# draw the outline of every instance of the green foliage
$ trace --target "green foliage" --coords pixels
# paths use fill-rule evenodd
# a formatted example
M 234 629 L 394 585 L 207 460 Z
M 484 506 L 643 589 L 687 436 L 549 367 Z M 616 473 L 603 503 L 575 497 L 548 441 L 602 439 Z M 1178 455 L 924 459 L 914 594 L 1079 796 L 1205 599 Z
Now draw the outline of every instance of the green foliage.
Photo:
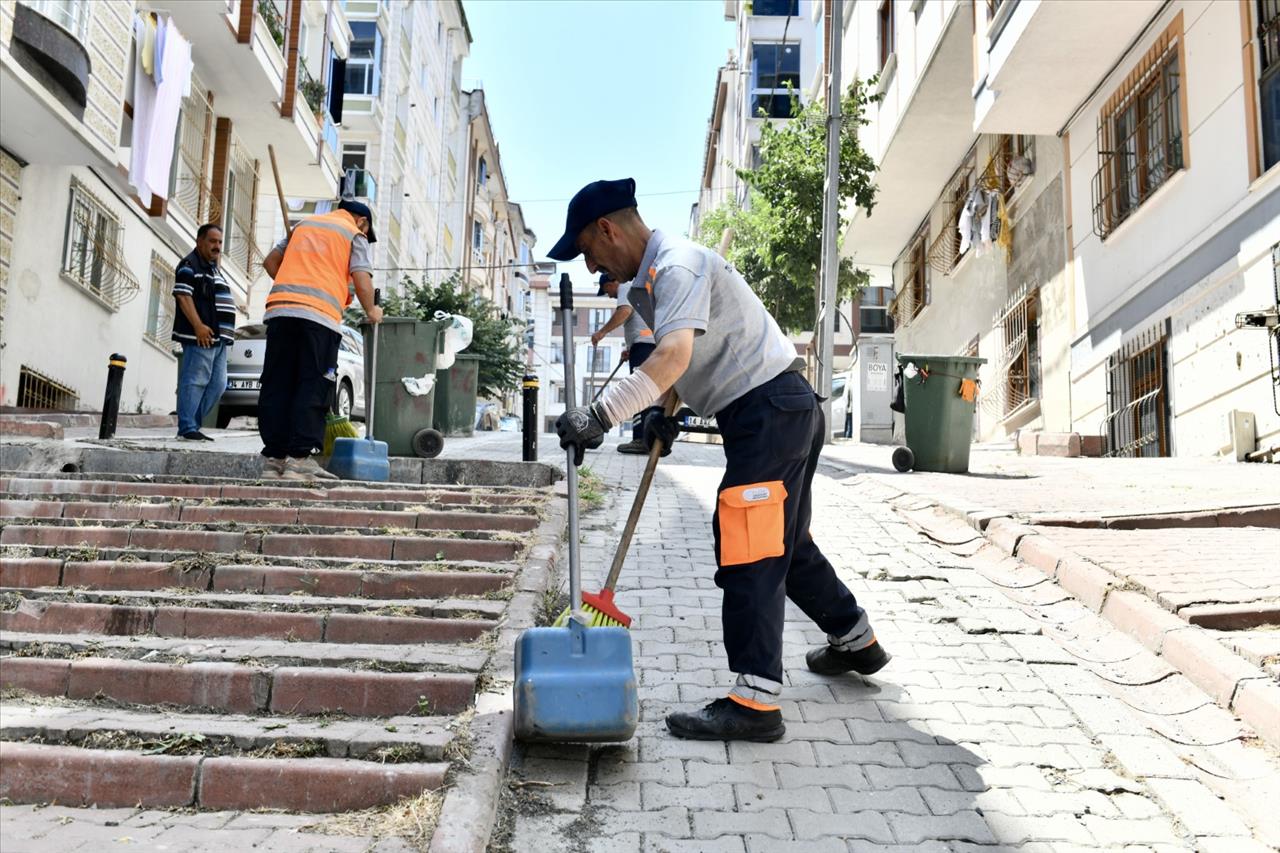
M 759 167 L 737 172 L 749 186 L 750 202 L 745 210 L 732 202 L 704 216 L 697 239 L 714 248 L 728 226 L 735 230 L 728 256 L 785 330 L 791 333 L 814 329 L 818 278 L 821 262 L 821 237 L 826 157 L 826 106 L 816 101 L 802 108 L 794 97 L 790 121 L 762 123 Z M 851 200 L 870 215 L 875 202 L 874 161 L 859 145 L 858 129 L 868 123 L 865 109 L 879 98 L 871 93 L 876 81 L 854 81 L 842 101 L 839 189 L 841 201 Z M 866 271 L 855 268 L 850 259 L 841 257 L 837 281 L 838 299 L 855 299 L 870 278 Z M 847 223 L 842 207 L 837 233 L 842 235 Z
M 417 283 L 405 275 L 398 292 L 384 294 L 382 305 L 386 317 L 409 317 L 431 321 L 437 311 L 465 316 L 473 321 L 473 341 L 464 352 L 479 357 L 478 398 L 498 398 L 505 392 L 518 389 L 525 371 L 519 334 L 523 326 L 519 322 L 501 315 L 494 303 L 478 294 L 465 291 L 461 288 L 460 277 L 456 274 L 436 284 L 423 280 Z M 365 319 L 363 312 L 355 302 L 347 312 L 347 324 L 356 325 Z

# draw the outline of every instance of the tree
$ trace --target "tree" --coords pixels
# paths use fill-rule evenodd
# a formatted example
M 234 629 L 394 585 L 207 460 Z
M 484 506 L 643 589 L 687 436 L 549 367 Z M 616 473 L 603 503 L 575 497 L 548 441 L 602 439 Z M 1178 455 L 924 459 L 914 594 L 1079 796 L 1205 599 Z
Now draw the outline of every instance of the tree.
M 425 279 L 417 283 L 407 276 L 403 278 L 399 290 L 384 297 L 382 305 L 386 317 L 410 317 L 423 320 L 433 320 L 437 311 L 465 316 L 473 321 L 473 340 L 465 352 L 480 357 L 477 393 L 480 398 L 496 398 L 519 388 L 525 369 L 518 332 L 522 326 L 516 321 L 502 316 L 496 305 L 480 294 L 465 291 L 461 288 L 460 275 L 456 274 L 434 285 Z M 364 320 L 364 312 L 357 306 L 347 310 L 348 322 L 353 325 Z
M 708 214 L 702 221 L 697 238 L 708 246 L 716 246 L 726 226 L 735 228 L 729 257 L 785 330 L 792 333 L 813 329 L 816 318 L 816 296 L 821 259 L 821 236 L 826 157 L 826 105 L 816 101 L 802 107 L 793 95 L 791 120 L 781 123 L 765 121 L 761 128 L 759 167 L 739 170 L 737 175 L 749 185 L 749 205 L 745 209 L 732 202 Z M 839 194 L 870 214 L 875 202 L 874 162 L 858 143 L 858 129 L 868 123 L 865 109 L 879 97 L 870 93 L 874 80 L 853 82 L 842 101 Z M 837 282 L 838 299 L 853 299 L 870 278 L 866 271 L 855 268 L 850 258 L 841 258 Z M 838 233 L 842 235 L 848 218 L 840 212 Z

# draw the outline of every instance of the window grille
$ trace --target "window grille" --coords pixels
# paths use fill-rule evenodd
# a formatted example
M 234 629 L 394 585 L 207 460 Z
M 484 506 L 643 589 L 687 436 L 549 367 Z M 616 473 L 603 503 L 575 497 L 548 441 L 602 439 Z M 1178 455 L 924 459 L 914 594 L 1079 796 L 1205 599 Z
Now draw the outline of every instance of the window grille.
M 246 148 L 237 139 L 234 144 L 228 183 L 226 208 L 227 210 L 224 253 L 230 257 L 233 264 L 251 278 L 257 265 L 261 263 L 262 257 L 255 240 L 257 187 L 258 183 L 258 162 L 250 157 Z
M 170 342 L 175 308 L 172 292 L 174 281 L 174 269 L 162 256 L 153 251 L 151 255 L 150 274 L 150 296 L 147 325 L 145 336 L 153 342 L 167 348 Z
M 941 195 L 943 228 L 930 246 L 928 257 L 929 266 L 935 271 L 943 275 L 949 275 L 958 264 L 960 259 L 960 235 L 958 229 L 959 220 L 972 188 L 974 168 L 972 157 L 966 160 Z
M 113 310 L 132 299 L 140 289 L 139 281 L 125 267 L 120 247 L 123 229 L 115 215 L 77 180 L 73 178 L 65 231 L 62 270 L 64 277 L 101 300 Z
M 928 234 L 927 223 L 917 235 L 902 259 L 901 287 L 890 306 L 890 311 L 894 318 L 897 327 L 904 328 L 917 317 L 924 307 L 931 302 L 931 291 L 929 277 L 929 265 L 926 247 Z
M 1182 19 L 1180 13 L 1104 106 L 1098 119 L 1097 138 L 1099 167 L 1093 178 L 1092 191 L 1095 233 L 1104 240 L 1174 174 L 1186 166 L 1181 70 L 1185 63 L 1182 54 Z
M 218 221 L 221 215 L 221 206 L 213 196 L 210 178 L 210 169 L 214 136 L 214 114 L 208 92 L 198 80 L 193 77 L 190 95 L 183 98 L 179 121 L 179 137 L 175 152 L 171 200 L 197 225 Z
M 982 405 L 988 413 L 1002 419 L 1010 417 L 1041 396 L 1041 365 L 1039 311 L 1039 289 L 1028 284 L 1021 287 L 994 317 L 993 331 L 1000 344 L 999 356 L 994 367 L 995 376 L 983 388 Z
M 1123 345 L 1119 351 L 1107 359 L 1107 411 L 1101 429 L 1106 445 L 1106 457 L 1161 457 L 1170 455 L 1169 412 L 1167 389 L 1167 352 L 1168 320 L 1143 332 Z
M 19 408 L 60 411 L 75 411 L 78 407 L 78 394 L 75 390 L 40 373 L 23 364 L 20 369 L 17 402 Z

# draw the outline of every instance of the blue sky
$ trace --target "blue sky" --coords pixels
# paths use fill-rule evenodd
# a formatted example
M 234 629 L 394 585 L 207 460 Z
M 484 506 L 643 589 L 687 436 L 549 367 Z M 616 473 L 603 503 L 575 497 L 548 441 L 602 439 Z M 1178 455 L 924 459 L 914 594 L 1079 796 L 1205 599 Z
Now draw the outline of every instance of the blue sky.
M 583 185 L 598 178 L 636 178 L 640 211 L 650 226 L 681 234 L 686 231 L 690 205 L 697 200 L 707 119 L 711 109 L 716 69 L 724 63 L 735 36 L 734 25 L 723 18 L 724 0 L 463 0 L 474 40 L 463 70 L 464 84 L 483 83 L 510 197 L 522 206 L 527 223 L 539 237 L 534 255 L 541 261 L 563 230 L 567 200 Z M 559 266 L 581 287 L 589 280 L 581 260 Z

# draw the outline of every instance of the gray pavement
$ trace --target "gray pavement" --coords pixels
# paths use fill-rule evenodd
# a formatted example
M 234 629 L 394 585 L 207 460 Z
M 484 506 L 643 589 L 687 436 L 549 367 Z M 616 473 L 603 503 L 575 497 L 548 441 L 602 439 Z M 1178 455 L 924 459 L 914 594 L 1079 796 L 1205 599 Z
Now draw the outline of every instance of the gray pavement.
M 717 448 L 682 445 L 661 466 L 620 585 L 618 604 L 632 615 L 642 719 L 635 740 L 621 746 L 536 746 L 518 749 L 511 776 L 507 831 L 497 848 L 518 851 L 974 851 L 1192 850 L 1252 853 L 1280 844 L 1280 822 L 1269 803 L 1280 801 L 1280 762 L 1239 722 L 1156 657 L 1089 611 L 1042 574 L 994 551 L 963 523 L 927 538 L 894 514 L 887 502 L 894 493 L 871 477 L 821 470 L 815 491 L 814 535 L 871 614 L 879 637 L 896 658 L 874 679 L 816 677 L 804 669 L 803 652 L 823 637 L 797 610 L 788 611 L 784 711 L 789 733 L 777 744 L 688 742 L 669 738 L 661 721 L 668 711 L 723 696 L 732 679 L 724 667 L 709 520 L 723 459 Z M 608 509 L 584 526 L 584 566 L 588 586 L 600 583 L 643 461 L 606 450 L 591 456 L 587 464 L 618 488 Z

